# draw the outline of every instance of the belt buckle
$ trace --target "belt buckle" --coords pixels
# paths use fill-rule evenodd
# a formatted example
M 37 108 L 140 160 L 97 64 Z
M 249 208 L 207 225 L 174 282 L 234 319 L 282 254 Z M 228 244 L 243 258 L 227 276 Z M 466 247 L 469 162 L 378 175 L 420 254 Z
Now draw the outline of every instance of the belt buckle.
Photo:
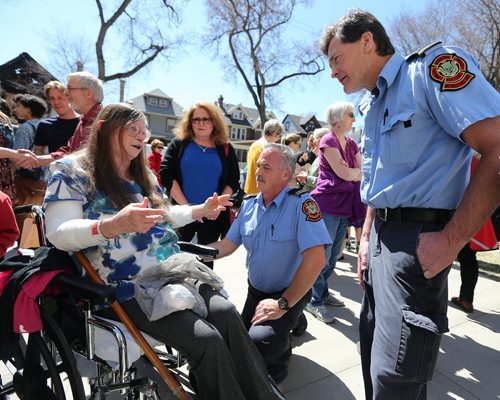
M 385 222 L 387 222 L 388 214 L 388 209 L 386 208 L 382 208 L 384 209 L 379 209 L 379 218 L 383 220 Z

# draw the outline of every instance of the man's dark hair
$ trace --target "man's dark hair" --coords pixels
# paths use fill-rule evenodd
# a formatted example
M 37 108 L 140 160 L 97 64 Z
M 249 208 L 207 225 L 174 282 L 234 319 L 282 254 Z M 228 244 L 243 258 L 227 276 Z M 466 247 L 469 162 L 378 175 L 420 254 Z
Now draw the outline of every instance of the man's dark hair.
M 377 55 L 384 56 L 394 54 L 395 50 L 383 26 L 377 18 L 372 13 L 357 9 L 353 9 L 333 24 L 327 27 L 319 43 L 321 51 L 326 55 L 328 54 L 328 48 L 332 39 L 337 38 L 343 42 L 352 43 L 357 42 L 365 32 L 371 32 L 377 47 Z
M 46 102 L 42 99 L 36 96 L 28 94 L 17 94 L 13 99 L 13 103 L 19 103 L 31 110 L 31 113 L 34 118 L 42 118 L 47 111 L 47 106 Z

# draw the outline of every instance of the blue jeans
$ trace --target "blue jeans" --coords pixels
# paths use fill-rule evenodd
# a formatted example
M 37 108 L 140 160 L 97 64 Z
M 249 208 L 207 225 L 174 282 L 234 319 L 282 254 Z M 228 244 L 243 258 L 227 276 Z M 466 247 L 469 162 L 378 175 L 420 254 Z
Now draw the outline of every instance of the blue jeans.
M 348 218 L 335 216 L 327 214 L 322 214 L 323 219 L 333 244 L 325 246 L 325 254 L 326 264 L 320 273 L 312 288 L 312 295 L 311 304 L 314 306 L 318 306 L 323 304 L 324 300 L 328 295 L 328 280 L 336 264 L 337 258 L 342 247 L 348 225 Z

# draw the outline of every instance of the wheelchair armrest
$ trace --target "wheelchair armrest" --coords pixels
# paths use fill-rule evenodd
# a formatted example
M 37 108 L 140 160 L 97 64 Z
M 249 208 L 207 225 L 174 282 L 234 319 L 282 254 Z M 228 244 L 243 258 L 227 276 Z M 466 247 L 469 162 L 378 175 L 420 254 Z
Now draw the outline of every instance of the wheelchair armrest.
M 51 281 L 50 286 L 92 302 L 96 304 L 104 304 L 102 303 L 111 304 L 116 298 L 115 289 L 109 286 L 97 284 L 85 277 L 66 274 L 60 274 Z
M 17 216 L 17 214 L 22 214 L 31 213 L 33 209 L 33 205 L 31 204 L 27 204 L 25 205 L 21 205 L 14 207 L 14 212 Z
M 219 250 L 209 246 L 191 243 L 189 242 L 179 241 L 177 242 L 182 252 L 186 252 L 201 256 L 202 257 L 214 258 L 219 254 Z

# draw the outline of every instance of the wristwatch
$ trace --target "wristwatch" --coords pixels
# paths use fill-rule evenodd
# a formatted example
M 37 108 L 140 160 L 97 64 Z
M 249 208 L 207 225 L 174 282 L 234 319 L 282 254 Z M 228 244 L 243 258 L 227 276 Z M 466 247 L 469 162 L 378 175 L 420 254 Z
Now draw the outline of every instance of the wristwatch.
M 290 308 L 288 304 L 288 302 L 286 298 L 282 297 L 281 296 L 278 300 L 278 305 L 280 309 L 285 310 L 289 310 Z

